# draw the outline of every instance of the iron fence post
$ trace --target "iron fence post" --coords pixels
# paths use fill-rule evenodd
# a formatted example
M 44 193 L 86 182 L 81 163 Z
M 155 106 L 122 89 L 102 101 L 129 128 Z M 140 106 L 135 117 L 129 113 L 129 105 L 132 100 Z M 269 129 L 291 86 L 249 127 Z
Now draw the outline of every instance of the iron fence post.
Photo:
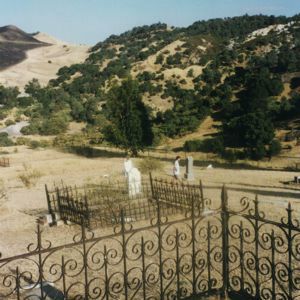
M 201 203 L 200 207 L 200 211 L 203 211 L 204 209 L 204 198 L 203 187 L 202 182 L 200 179 L 199 185 L 200 191 Z
M 57 202 L 58 210 L 59 213 L 61 217 L 64 221 L 65 223 L 66 221 L 65 216 L 63 216 L 61 209 L 60 192 L 58 187 L 56 187 Z
M 271 270 L 271 285 L 272 299 L 275 300 L 276 298 L 276 273 L 275 256 L 275 236 L 274 229 L 272 229 L 270 238 L 271 242 L 271 256 L 270 260 Z
M 41 234 L 41 230 L 39 225 L 37 225 L 37 241 L 38 259 L 38 264 L 39 274 L 39 278 L 38 280 L 40 285 L 41 299 L 44 299 L 43 281 L 43 268 L 42 253 L 42 247 Z
M 105 293 L 103 297 L 103 300 L 105 295 L 105 299 L 108 300 L 109 298 L 109 284 L 108 267 L 108 260 L 107 255 L 108 257 L 107 247 L 105 243 L 104 248 L 104 266 L 105 282 L 104 280 L 105 288 Z
M 229 285 L 229 268 L 228 263 L 229 265 L 228 250 L 229 245 L 228 240 L 228 196 L 226 187 L 223 185 L 221 196 L 221 209 L 222 231 L 222 241 L 223 263 L 222 270 L 223 276 L 223 280 L 222 297 L 227 298 L 228 291 Z
M 19 267 L 16 267 L 16 288 L 17 300 L 20 300 L 20 278 Z
M 149 176 L 150 180 L 151 194 L 153 195 L 151 195 L 154 200 L 155 197 L 154 196 L 153 181 L 152 174 L 150 171 Z
M 64 255 L 62 255 L 62 262 L 61 260 L 62 266 L 61 268 L 62 276 L 63 291 L 64 299 L 68 300 L 67 299 L 67 295 L 66 292 L 67 294 L 66 290 L 67 292 L 66 284 L 65 269 L 65 264 Z
M 84 213 L 86 220 L 87 218 L 86 222 L 88 230 L 89 229 L 91 228 L 90 218 L 90 214 L 88 202 L 88 198 L 85 192 L 84 197 L 84 201 L 85 211 L 85 215 Z
M 143 299 L 147 299 L 146 294 L 146 272 L 145 255 L 145 247 L 144 238 L 142 235 L 141 240 L 141 250 L 142 266 L 142 278 L 143 294 Z
M 158 237 L 158 241 L 159 259 L 159 267 L 160 293 L 160 299 L 162 300 L 164 299 L 163 286 L 163 274 L 162 255 L 162 241 L 161 224 L 160 205 L 159 201 L 156 201 L 157 207 L 157 223 Z
M 53 211 L 51 207 L 50 197 L 48 189 L 47 184 L 45 184 L 45 188 L 47 203 L 49 215 L 50 214 L 51 214 L 53 218 Z
M 260 292 L 259 277 L 259 226 L 258 222 L 259 218 L 259 206 L 258 197 L 257 194 L 254 201 L 255 213 L 254 231 L 255 237 L 255 279 L 256 295 L 256 299 L 260 298 L 259 297 Z
M 126 243 L 126 239 L 125 232 L 126 234 L 125 224 L 125 220 L 124 211 L 125 210 L 121 209 L 121 226 L 122 244 L 123 259 L 124 277 L 124 286 L 125 300 L 129 299 L 128 298 L 128 290 L 127 265 L 126 256 L 127 258 Z
M 181 299 L 181 295 L 180 280 L 180 261 L 179 244 L 179 233 L 178 228 L 176 228 L 175 237 L 176 256 L 176 286 L 177 292 L 176 290 L 177 299 Z
M 85 284 L 84 282 L 85 294 L 85 299 L 89 299 L 89 290 L 88 273 L 87 257 L 86 242 L 86 233 L 84 223 L 82 222 L 81 228 L 82 236 L 82 240 L 83 254 L 82 252 L 83 258 L 84 276 Z
M 292 229 L 293 225 L 292 220 L 292 211 L 291 204 L 289 201 L 287 210 L 288 218 L 288 261 L 288 289 L 289 299 L 292 299 L 293 287 L 293 282 L 292 261 L 292 252 L 293 254 L 292 243 L 293 238 L 292 235 Z
M 192 216 L 191 214 L 192 220 L 191 232 L 192 238 L 192 273 L 193 271 L 192 277 L 192 281 L 193 295 L 196 295 L 196 264 L 195 245 L 195 207 L 195 201 L 193 197 L 192 200 Z
M 208 286 L 208 293 L 210 293 L 212 288 L 211 270 L 211 225 L 210 221 L 208 221 L 207 226 L 207 268 Z

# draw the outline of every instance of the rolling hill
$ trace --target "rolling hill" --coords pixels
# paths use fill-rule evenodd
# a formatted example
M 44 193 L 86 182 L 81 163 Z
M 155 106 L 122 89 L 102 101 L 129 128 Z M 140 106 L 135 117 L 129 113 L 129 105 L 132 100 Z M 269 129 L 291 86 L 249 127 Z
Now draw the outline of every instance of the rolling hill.
M 166 138 L 179 139 L 183 142 L 187 141 L 183 136 L 189 134 L 194 140 L 198 137 L 202 140 L 207 138 L 201 127 L 208 129 L 211 139 L 222 137 L 222 147 L 253 150 L 249 140 L 263 153 L 272 148 L 271 143 L 282 131 L 299 130 L 297 121 L 300 117 L 300 15 L 289 17 L 281 17 L 259 15 L 251 16 L 245 16 L 196 22 L 185 28 L 170 27 L 165 24 L 159 23 L 148 26 L 137 27 L 120 35 L 113 35 L 90 48 L 85 60 L 59 69 L 56 78 L 51 79 L 47 87 L 42 88 L 38 82 L 32 82 L 27 90 L 32 100 L 26 100 L 26 112 L 31 119 L 31 124 L 27 129 L 27 133 L 56 134 L 65 132 L 68 121 L 85 122 L 87 136 L 95 134 L 101 137 L 107 124 L 114 125 L 105 104 L 114 96 L 116 87 L 122 88 L 128 77 L 135 81 L 144 104 L 147 108 L 155 137 L 153 144 L 165 144 Z
M 49 80 L 55 78 L 58 70 L 64 66 L 69 66 L 74 63 L 83 62 L 88 55 L 89 46 L 83 45 L 74 45 L 56 39 L 46 34 L 42 33 L 29 34 L 14 26 L 5 26 L 0 28 L 0 84 L 7 86 L 16 86 L 22 89 L 28 82 L 34 78 L 38 79 L 42 85 L 46 86 Z
M 14 26 L 10 25 L 8 26 L 0 27 L 0 71 L 6 68 L 16 64 L 20 62 L 26 58 L 26 51 L 35 48 L 48 45 L 36 39 L 31 35 L 26 33 L 20 29 Z

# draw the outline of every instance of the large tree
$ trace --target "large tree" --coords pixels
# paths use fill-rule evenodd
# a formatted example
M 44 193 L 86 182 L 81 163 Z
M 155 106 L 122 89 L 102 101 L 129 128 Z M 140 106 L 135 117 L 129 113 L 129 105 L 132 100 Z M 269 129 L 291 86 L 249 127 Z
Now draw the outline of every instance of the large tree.
M 226 115 L 223 124 L 223 133 L 226 143 L 232 146 L 237 146 L 244 147 L 250 156 L 255 159 L 261 159 L 267 154 L 267 150 L 273 142 L 275 135 L 272 116 L 270 108 L 274 102 L 272 96 L 278 95 L 282 90 L 282 82 L 277 78 L 272 76 L 268 70 L 262 68 L 256 74 L 254 71 L 248 74 L 245 84 L 245 89 L 239 93 L 239 108 L 235 110 L 230 114 L 230 112 Z
M 110 124 L 104 128 L 104 135 L 107 140 L 113 144 L 128 151 L 133 155 L 137 155 L 138 151 L 143 150 L 145 146 L 151 145 L 153 138 L 151 127 L 151 123 L 149 119 L 149 114 L 147 109 L 141 99 L 138 86 L 138 82 L 131 79 L 128 79 L 123 82 L 121 86 L 112 88 L 109 95 L 109 98 L 106 104 L 105 112 Z

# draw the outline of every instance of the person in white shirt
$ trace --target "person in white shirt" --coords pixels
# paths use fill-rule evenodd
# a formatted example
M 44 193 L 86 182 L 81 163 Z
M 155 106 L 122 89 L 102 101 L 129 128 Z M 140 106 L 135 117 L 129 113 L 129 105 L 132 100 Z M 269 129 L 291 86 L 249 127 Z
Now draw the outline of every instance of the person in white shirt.
M 176 180 L 179 179 L 180 171 L 180 167 L 179 163 L 180 159 L 180 156 L 177 156 L 174 163 L 173 172 L 174 177 Z

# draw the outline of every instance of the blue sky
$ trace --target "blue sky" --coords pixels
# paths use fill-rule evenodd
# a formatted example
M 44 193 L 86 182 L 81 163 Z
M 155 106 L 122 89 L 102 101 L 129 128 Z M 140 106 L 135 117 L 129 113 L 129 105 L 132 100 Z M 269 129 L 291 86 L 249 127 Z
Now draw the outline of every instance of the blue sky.
M 56 37 L 69 42 L 82 43 L 91 45 L 103 40 L 111 34 L 118 34 L 130 29 L 135 26 L 147 25 L 160 22 L 175 26 L 187 26 L 199 20 L 221 17 L 239 16 L 247 13 L 251 15 L 254 14 L 282 15 L 291 16 L 300 12 L 300 0 L 0 0 L 0 26 L 9 25 L 15 25 L 28 32 L 34 32 L 38 31 L 45 32 Z

